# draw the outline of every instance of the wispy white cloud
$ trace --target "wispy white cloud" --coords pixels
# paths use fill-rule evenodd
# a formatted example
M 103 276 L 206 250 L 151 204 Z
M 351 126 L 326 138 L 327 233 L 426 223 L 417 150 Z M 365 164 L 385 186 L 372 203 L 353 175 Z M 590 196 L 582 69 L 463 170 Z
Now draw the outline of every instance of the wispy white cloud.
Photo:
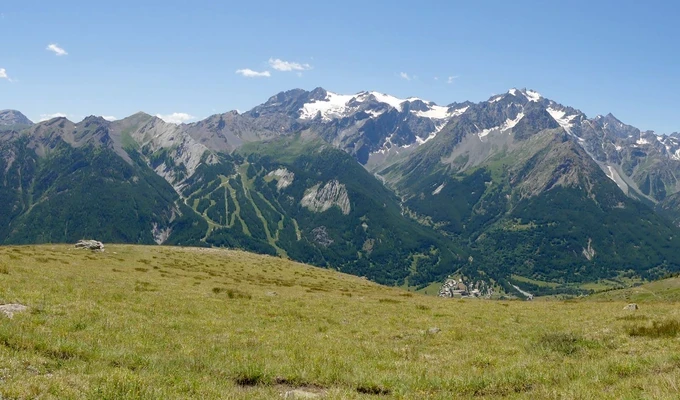
M 102 116 L 103 119 L 109 121 L 114 121 L 118 119 L 114 116 Z
M 64 113 L 60 113 L 58 112 L 59 113 L 47 114 L 41 114 L 39 120 L 39 122 L 42 122 L 50 120 L 55 118 L 59 118 L 63 117 L 64 118 L 68 117 L 68 115 Z
M 409 81 L 413 78 L 410 76 L 405 72 L 400 72 L 399 75 L 400 78 L 405 80 Z
M 49 44 L 46 48 L 46 50 L 54 52 L 57 56 L 64 56 L 69 54 L 62 48 L 56 44 Z
M 264 71 L 260 72 L 249 69 L 245 68 L 247 69 L 240 69 L 236 71 L 236 74 L 238 74 L 248 78 L 270 77 L 271 73 L 268 71 Z
M 453 84 L 455 80 L 459 78 L 459 76 L 449 76 L 447 80 L 447 84 Z
M 0 68 L 0 79 L 6 79 L 10 81 L 12 81 L 11 80 L 8 75 L 5 68 Z
M 156 116 L 166 122 L 176 124 L 180 124 L 196 119 L 196 117 L 186 113 L 174 113 L 170 114 L 165 115 L 161 114 L 157 114 Z
M 278 71 L 288 72 L 293 71 L 305 71 L 313 69 L 310 64 L 304 63 L 305 64 L 294 62 L 290 62 L 279 59 L 270 58 L 269 63 L 270 67 Z

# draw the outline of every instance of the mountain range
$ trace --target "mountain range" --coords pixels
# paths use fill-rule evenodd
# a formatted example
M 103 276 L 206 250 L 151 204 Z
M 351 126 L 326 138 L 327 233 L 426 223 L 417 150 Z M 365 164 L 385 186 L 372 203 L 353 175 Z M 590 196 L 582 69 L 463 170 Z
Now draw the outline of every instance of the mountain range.
M 337 269 L 388 284 L 424 287 L 457 273 L 487 290 L 523 296 L 515 286 L 540 294 L 584 292 L 584 284 L 595 282 L 625 283 L 637 279 L 650 279 L 680 270 L 680 134 L 660 135 L 624 124 L 611 114 L 589 118 L 577 109 L 549 100 L 532 90 L 514 89 L 479 103 L 465 102 L 442 106 L 417 98 L 402 99 L 376 92 L 341 95 L 319 88 L 309 91 L 297 89 L 279 93 L 246 113 L 232 111 L 189 124 L 172 124 L 142 112 L 114 122 L 93 115 L 76 124 L 62 117 L 34 124 L 18 111 L 0 111 L 0 243 L 72 242 L 85 236 L 113 242 L 236 247 Z

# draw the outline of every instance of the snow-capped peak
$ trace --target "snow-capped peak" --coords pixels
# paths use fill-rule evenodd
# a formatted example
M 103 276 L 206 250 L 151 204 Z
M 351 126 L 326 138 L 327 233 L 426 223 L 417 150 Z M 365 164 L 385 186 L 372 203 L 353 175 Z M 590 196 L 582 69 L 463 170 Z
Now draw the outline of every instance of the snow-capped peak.
M 527 89 L 524 89 L 522 93 L 526 96 L 529 101 L 535 102 L 539 102 L 543 97 L 541 94 L 535 91 Z
M 313 100 L 304 104 L 300 111 L 300 119 L 313 119 L 320 113 L 322 119 L 325 121 L 346 117 L 362 109 L 372 116 L 377 117 L 383 113 L 385 109 L 373 110 L 367 109 L 361 105 L 372 98 L 379 103 L 395 109 L 399 112 L 403 111 L 404 103 L 422 102 L 426 105 L 426 109 L 410 110 L 411 114 L 424 118 L 441 121 L 460 115 L 466 111 L 468 107 L 463 107 L 459 109 L 449 110 L 449 108 L 444 106 L 439 106 L 434 103 L 415 97 L 410 97 L 407 99 L 402 99 L 389 95 L 374 91 L 370 92 L 363 92 L 353 95 L 343 95 L 327 91 L 325 98 L 318 100 Z
M 393 96 L 377 92 L 370 92 L 370 94 L 374 96 L 378 102 L 385 103 L 396 109 L 401 112 L 403 103 L 409 100 L 400 99 Z
M 509 92 L 499 95 L 494 95 L 487 101 L 490 103 L 495 103 L 500 101 L 504 99 L 509 95 L 516 97 L 521 95 L 531 102 L 539 102 L 543 97 L 541 94 L 535 91 L 527 89 L 523 89 L 519 90 L 515 88 L 512 88 L 507 91 Z
M 347 112 L 348 104 L 356 96 L 348 95 L 341 95 L 331 92 L 327 92 L 324 100 L 316 100 L 305 104 L 300 111 L 300 119 L 314 119 L 319 112 L 323 120 L 329 120 L 341 116 Z

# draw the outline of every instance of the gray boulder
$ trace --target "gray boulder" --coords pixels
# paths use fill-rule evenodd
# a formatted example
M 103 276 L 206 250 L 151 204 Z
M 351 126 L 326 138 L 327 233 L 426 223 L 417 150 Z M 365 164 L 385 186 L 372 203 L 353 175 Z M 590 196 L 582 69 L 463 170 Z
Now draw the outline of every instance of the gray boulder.
M 80 240 L 75 244 L 75 248 L 80 249 L 88 249 L 94 251 L 104 251 L 104 244 L 101 242 L 94 240 Z
M 320 396 L 319 394 L 305 391 L 303 390 L 297 389 L 295 390 L 287 391 L 284 395 L 285 400 L 286 399 L 310 399 L 319 398 Z
M 27 310 L 27 307 L 21 304 L 3 304 L 5 305 L 0 305 L 0 313 L 2 313 L 9 318 L 13 318 L 14 314 L 14 313 L 18 313 L 23 312 Z

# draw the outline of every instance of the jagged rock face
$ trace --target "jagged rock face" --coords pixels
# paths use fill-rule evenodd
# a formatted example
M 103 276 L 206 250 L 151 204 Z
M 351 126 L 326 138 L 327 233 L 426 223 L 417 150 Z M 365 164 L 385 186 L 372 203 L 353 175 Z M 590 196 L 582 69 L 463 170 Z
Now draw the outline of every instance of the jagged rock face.
M 21 125 L 32 125 L 32 121 L 31 121 L 24 115 L 20 112 L 15 110 L 0 110 L 0 126 Z
M 350 200 L 345 185 L 340 183 L 336 180 L 332 180 L 324 185 L 318 184 L 306 191 L 300 203 L 303 206 L 314 212 L 323 212 L 335 206 L 339 207 L 344 215 L 348 215 L 351 211 Z
M 165 243 L 172 233 L 172 229 L 169 227 L 161 228 L 157 223 L 153 223 L 152 228 L 152 234 L 155 242 L 159 245 Z
M 191 177 L 201 163 L 212 164 L 216 162 L 216 158 L 206 146 L 199 143 L 185 131 L 185 126 L 165 122 L 159 118 L 140 113 L 125 119 L 110 123 L 119 138 L 124 131 L 139 147 L 143 155 L 147 157 L 147 161 L 157 174 L 161 176 L 172 185 L 179 194 L 187 178 Z
M 276 186 L 278 191 L 279 191 L 288 187 L 294 182 L 295 175 L 293 172 L 289 171 L 285 168 L 280 168 L 267 174 L 267 176 L 278 181 Z

